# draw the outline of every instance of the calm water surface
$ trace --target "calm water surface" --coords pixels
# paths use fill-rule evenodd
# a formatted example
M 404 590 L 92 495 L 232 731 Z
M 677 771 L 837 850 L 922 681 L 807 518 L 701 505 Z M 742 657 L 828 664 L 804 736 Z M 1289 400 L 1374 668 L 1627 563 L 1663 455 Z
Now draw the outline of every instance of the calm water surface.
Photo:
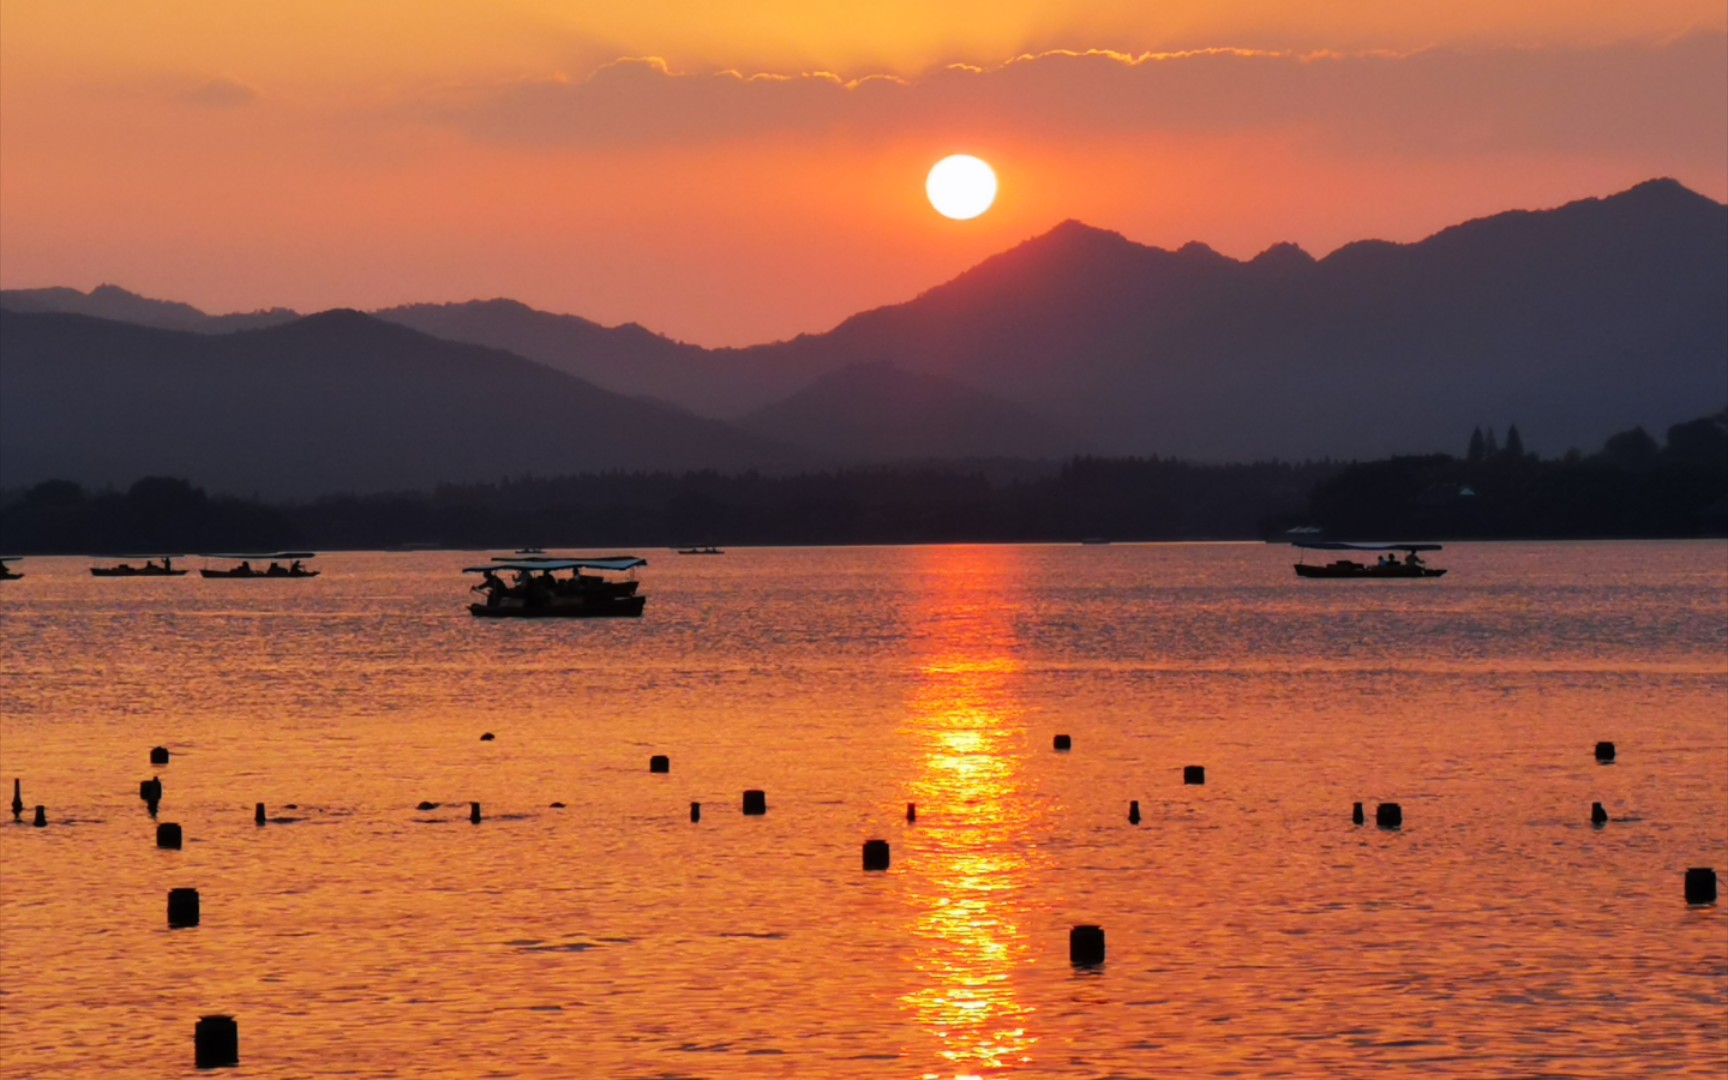
M 710 559 L 651 552 L 641 621 L 494 623 L 465 615 L 464 553 L 331 554 L 315 581 L 92 580 L 84 560 L 28 559 L 25 580 L 0 584 L 0 774 L 49 810 L 50 828 L 0 825 L 0 1075 L 81 1077 L 190 1075 L 195 1018 L 224 1011 L 240 1019 L 243 1077 L 952 1077 L 1721 1076 L 1728 1072 L 1728 911 L 1683 903 L 1686 867 L 1728 868 L 1728 547 L 1718 543 L 1449 546 L 1438 582 L 1300 582 L 1286 549 L 1254 545 L 743 550 Z M 158 851 L 136 784 L 160 774 L 163 818 L 185 826 L 185 850 Z M 1070 967 L 1066 932 L 1076 922 L 1104 926 L 1110 954 L 1101 970 Z M 169 932 L 164 894 L 177 885 L 201 890 L 203 925 Z M 1356 801 L 1402 803 L 1402 832 L 1351 826 Z M 862 874 L 859 845 L 873 836 L 892 842 L 892 870 Z M 767 790 L 766 817 L 740 815 L 743 788 Z M 1618 763 L 1594 764 L 1596 740 L 1617 741 Z M 1206 786 L 1182 786 L 1185 764 L 1206 765 Z M 253 826 L 254 802 L 291 821 Z M 671 755 L 670 776 L 646 771 L 652 753 Z M 175 751 L 166 768 L 146 760 L 158 742 Z M 1590 828 L 1594 800 L 1614 821 Z

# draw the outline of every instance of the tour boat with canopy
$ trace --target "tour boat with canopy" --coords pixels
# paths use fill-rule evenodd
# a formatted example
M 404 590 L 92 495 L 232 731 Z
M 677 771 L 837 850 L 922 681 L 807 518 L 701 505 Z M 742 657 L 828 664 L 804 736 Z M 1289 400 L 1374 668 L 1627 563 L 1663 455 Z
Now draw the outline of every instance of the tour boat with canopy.
M 302 561 L 316 557 L 316 552 L 300 551 L 257 553 L 208 553 L 203 558 L 236 562 L 235 566 L 219 569 L 201 568 L 200 573 L 203 578 L 238 579 L 299 579 L 317 577 L 321 571 L 305 568 Z M 254 562 L 266 565 L 261 568 Z
M 483 580 L 471 590 L 484 594 L 485 600 L 468 605 L 472 616 L 488 618 L 601 617 L 640 617 L 647 598 L 638 594 L 634 570 L 647 564 L 646 559 L 625 555 L 599 557 L 495 557 L 491 564 L 464 568 L 464 573 L 483 574 Z M 608 574 L 632 574 L 627 579 L 609 578 Z
M 135 566 L 126 560 L 111 566 L 94 566 L 89 569 L 93 577 L 178 577 L 189 573 L 186 569 L 173 568 L 172 560 L 184 557 L 177 554 L 158 554 L 154 555 L 121 555 L 113 557 L 123 560 L 141 559 L 143 564 Z
M 21 572 L 14 570 L 6 564 L 20 560 L 21 556 L 0 556 L 0 580 L 19 580 L 25 575 Z
M 1441 550 L 1443 545 L 1431 543 L 1403 544 L 1365 544 L 1312 540 L 1297 540 L 1293 546 L 1307 550 L 1365 552 L 1381 553 L 1375 563 L 1369 563 L 1340 558 L 1328 563 L 1310 565 L 1300 561 L 1293 566 L 1298 577 L 1334 579 L 1388 579 L 1435 578 L 1445 575 L 1446 569 L 1428 567 L 1417 553 Z M 1397 556 L 1398 551 L 1406 555 L 1401 562 Z

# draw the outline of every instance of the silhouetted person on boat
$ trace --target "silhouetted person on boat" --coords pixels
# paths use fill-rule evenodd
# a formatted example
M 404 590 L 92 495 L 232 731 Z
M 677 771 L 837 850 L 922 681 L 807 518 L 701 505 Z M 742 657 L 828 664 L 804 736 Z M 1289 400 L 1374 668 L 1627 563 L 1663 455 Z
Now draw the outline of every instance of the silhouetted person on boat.
M 1416 552 L 1412 551 L 1406 555 L 1405 566 L 1412 568 L 1419 568 L 1424 564 Z
M 288 572 L 282 568 L 279 563 L 272 561 L 269 566 L 266 572 L 267 576 L 280 576 L 284 575 Z
M 242 576 L 249 576 L 253 574 L 253 570 L 248 560 L 242 560 L 237 568 L 237 572 Z
M 290 564 L 289 573 L 297 575 L 304 573 L 304 567 L 301 560 L 296 559 Z
M 473 591 L 483 591 L 486 595 L 486 602 L 488 606 L 496 606 L 509 591 L 509 587 L 489 569 L 484 571 L 481 583 L 473 587 Z
M 162 568 L 164 572 L 172 571 L 171 561 L 171 557 L 165 556 L 162 559 Z

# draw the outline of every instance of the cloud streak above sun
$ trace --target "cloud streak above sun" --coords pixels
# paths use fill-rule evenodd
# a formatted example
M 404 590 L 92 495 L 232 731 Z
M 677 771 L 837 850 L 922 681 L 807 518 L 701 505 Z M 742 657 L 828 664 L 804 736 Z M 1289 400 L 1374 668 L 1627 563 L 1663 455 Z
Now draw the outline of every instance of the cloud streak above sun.
M 1662 150 L 1713 163 L 1728 153 L 1728 36 L 1696 34 L 1658 45 L 1624 44 L 1592 48 L 1431 49 L 1409 54 L 1308 54 L 1230 49 L 1131 55 L 1107 51 L 1059 51 L 1018 58 L 992 68 L 954 64 L 913 79 L 879 76 L 847 80 L 832 74 L 677 73 L 659 58 L 620 59 L 579 80 L 555 77 L 464 89 L 409 109 L 421 119 L 453 127 L 479 141 L 595 149 L 699 144 L 767 138 L 898 138 L 910 131 L 966 131 L 980 137 L 1171 134 L 1219 136 L 1294 132 L 1347 154 L 1424 156 L 1508 151 L 1631 154 Z

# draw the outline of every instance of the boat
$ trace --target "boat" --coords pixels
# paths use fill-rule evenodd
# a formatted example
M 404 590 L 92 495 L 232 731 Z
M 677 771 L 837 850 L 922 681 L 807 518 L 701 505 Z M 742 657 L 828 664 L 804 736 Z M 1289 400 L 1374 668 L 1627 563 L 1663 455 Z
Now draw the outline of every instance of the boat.
M 1324 564 L 1308 564 L 1299 561 L 1294 567 L 1298 577 L 1332 579 L 1400 579 L 1437 578 L 1447 573 L 1446 569 L 1428 567 L 1419 556 L 1418 552 L 1442 550 L 1441 544 L 1361 544 L 1313 540 L 1297 540 L 1293 546 L 1306 550 L 1368 552 L 1381 553 L 1381 558 L 1372 564 L 1348 559 L 1338 559 Z M 1397 559 L 1396 552 L 1405 552 L 1405 559 L 1401 562 Z
M 207 559 L 237 561 L 237 566 L 222 569 L 200 568 L 200 575 L 205 578 L 236 579 L 299 579 L 317 577 L 321 571 L 308 569 L 301 564 L 303 560 L 316 557 L 316 553 L 303 551 L 259 553 L 213 553 L 202 556 Z M 268 564 L 263 570 L 253 566 L 253 560 Z M 283 566 L 285 559 L 290 564 Z
M 682 548 L 675 549 L 677 554 L 682 555 L 721 555 L 725 552 L 712 545 L 698 547 Z
M 172 566 L 172 560 L 184 556 L 164 554 L 162 555 L 122 555 L 116 557 L 122 559 L 143 559 L 142 565 L 135 566 L 125 562 L 109 566 L 94 566 L 89 569 L 93 577 L 173 577 L 184 576 L 189 572 L 185 569 L 177 569 Z
M 635 577 L 621 580 L 603 575 L 632 573 L 648 561 L 634 556 L 618 555 L 601 557 L 569 557 L 537 556 L 522 558 L 497 557 L 490 564 L 465 568 L 464 573 L 482 574 L 485 579 L 471 590 L 484 594 L 485 600 L 468 605 L 472 616 L 486 618 L 550 618 L 640 617 L 647 598 L 638 594 Z M 499 574 L 514 574 L 514 582 L 506 582 Z
M 7 563 L 19 561 L 21 557 L 17 556 L 0 556 L 0 580 L 19 580 L 25 575 L 21 572 L 13 570 Z

